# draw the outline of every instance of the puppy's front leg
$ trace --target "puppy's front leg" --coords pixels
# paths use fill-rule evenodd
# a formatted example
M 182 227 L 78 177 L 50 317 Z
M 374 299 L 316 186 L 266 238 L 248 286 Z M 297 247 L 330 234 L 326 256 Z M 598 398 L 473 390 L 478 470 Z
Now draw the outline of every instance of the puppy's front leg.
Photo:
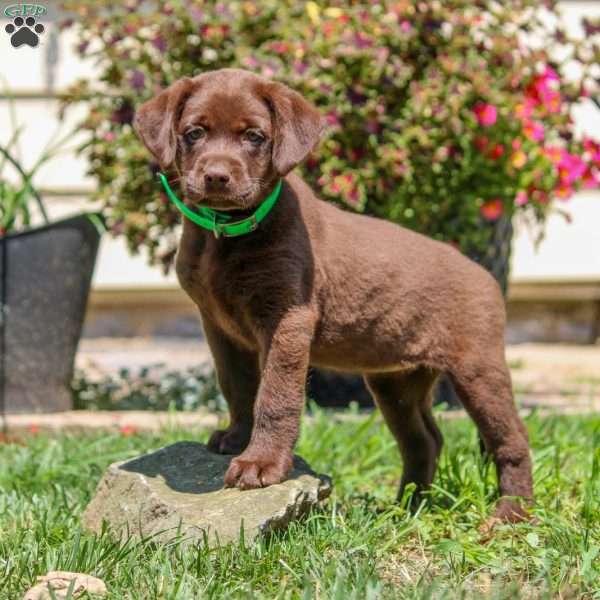
M 239 454 L 248 446 L 253 426 L 253 407 L 259 385 L 260 373 L 258 356 L 253 352 L 245 351 L 231 340 L 215 325 L 207 318 L 203 316 L 203 329 L 214 359 L 218 385 L 228 405 L 230 414 L 230 423 L 227 429 L 214 431 L 208 442 L 209 449 L 214 452 L 224 454 Z
M 297 439 L 305 395 L 305 384 L 315 320 L 311 311 L 305 307 L 296 307 L 288 311 L 268 329 L 261 344 L 261 357 L 262 375 L 254 410 L 254 427 L 249 445 L 239 457 L 233 459 L 225 476 L 225 485 L 229 487 L 235 486 L 246 489 L 268 486 L 282 481 L 291 469 L 293 460 L 293 448 Z

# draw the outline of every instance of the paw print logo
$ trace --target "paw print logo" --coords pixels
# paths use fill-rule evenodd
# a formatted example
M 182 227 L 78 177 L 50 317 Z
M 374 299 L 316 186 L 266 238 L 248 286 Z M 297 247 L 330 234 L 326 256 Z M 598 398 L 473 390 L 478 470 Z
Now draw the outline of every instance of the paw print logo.
M 12 23 L 7 24 L 5 28 L 6 33 L 11 36 L 10 40 L 13 47 L 17 48 L 25 44 L 35 48 L 39 43 L 39 35 L 43 34 L 45 30 L 44 26 L 40 23 L 36 23 L 36 19 L 30 16 L 25 20 L 19 16 L 14 19 Z

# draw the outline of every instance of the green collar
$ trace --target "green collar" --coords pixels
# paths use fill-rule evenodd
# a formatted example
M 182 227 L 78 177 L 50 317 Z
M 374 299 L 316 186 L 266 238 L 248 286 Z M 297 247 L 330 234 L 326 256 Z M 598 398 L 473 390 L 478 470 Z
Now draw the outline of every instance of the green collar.
M 158 176 L 169 198 L 175 205 L 189 220 L 203 228 L 213 232 L 217 239 L 221 236 L 230 237 L 235 237 L 247 234 L 257 229 L 258 225 L 270 212 L 279 197 L 282 185 L 282 179 L 278 181 L 273 191 L 259 206 L 251 216 L 236 222 L 229 222 L 232 217 L 226 213 L 221 212 L 205 207 L 199 206 L 197 212 L 185 205 L 175 194 L 171 188 L 165 175 L 159 171 Z

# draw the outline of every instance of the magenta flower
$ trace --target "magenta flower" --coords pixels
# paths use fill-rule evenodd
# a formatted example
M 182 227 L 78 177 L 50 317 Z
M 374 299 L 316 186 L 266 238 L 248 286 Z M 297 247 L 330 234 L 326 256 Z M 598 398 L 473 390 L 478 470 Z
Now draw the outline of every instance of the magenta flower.
M 373 44 L 373 40 L 363 32 L 356 32 L 353 37 L 353 42 L 356 48 L 361 49 L 370 48 Z
M 557 90 L 547 89 L 540 93 L 540 98 L 542 103 L 545 107 L 550 113 L 558 113 L 560 110 L 561 102 L 561 98 L 560 94 Z
M 585 163 L 581 157 L 574 154 L 570 154 L 567 150 L 562 150 L 561 155 L 561 159 L 557 166 L 558 166 L 559 176 L 562 184 L 569 186 L 582 177 L 586 171 L 587 167 Z
M 164 37 L 160 35 L 158 35 L 153 38 L 151 42 L 154 47 L 158 49 L 161 53 L 165 52 L 167 48 L 167 43 Z
M 537 105 L 542 105 L 549 113 L 556 113 L 560 111 L 562 101 L 559 90 L 559 77 L 552 67 L 546 66 L 544 72 L 536 76 L 526 90 L 527 96 Z
M 542 77 L 547 81 L 554 81 L 558 82 L 559 81 L 559 77 L 555 70 L 550 66 L 546 65 L 543 74 L 542 72 Z
M 523 126 L 524 135 L 530 140 L 539 142 L 544 139 L 544 127 L 541 123 L 527 119 Z
M 600 185 L 600 177 L 598 173 L 592 169 L 588 168 L 582 178 L 581 183 L 583 189 L 597 189 Z
M 328 125 L 333 126 L 337 126 L 341 124 L 341 122 L 338 115 L 335 111 L 330 111 L 326 116 L 326 121 Z
M 250 68 L 255 68 L 259 63 L 259 61 L 253 56 L 246 56 L 242 61 L 244 65 Z
M 520 103 L 516 106 L 515 111 L 516 116 L 521 119 L 529 119 L 532 115 L 535 104 L 534 100 L 531 98 L 525 98 L 522 103 Z
M 473 110 L 477 119 L 478 123 L 482 126 L 490 126 L 495 124 L 497 120 L 497 110 L 495 106 L 491 104 L 485 103 L 479 103 L 475 105 Z

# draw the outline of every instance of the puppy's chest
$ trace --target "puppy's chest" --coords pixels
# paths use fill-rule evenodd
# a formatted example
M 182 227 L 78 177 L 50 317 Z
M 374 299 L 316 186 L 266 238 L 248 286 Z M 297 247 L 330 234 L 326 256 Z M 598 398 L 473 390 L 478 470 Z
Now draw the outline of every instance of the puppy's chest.
M 179 255 L 177 262 L 177 273 L 181 286 L 198 306 L 204 318 L 208 318 L 230 336 L 246 346 L 254 347 L 256 342 L 254 333 L 260 316 L 255 309 L 263 303 L 264 290 L 261 284 L 265 279 L 265 268 L 242 258 L 224 260 L 213 253 L 208 252 L 198 256 Z

